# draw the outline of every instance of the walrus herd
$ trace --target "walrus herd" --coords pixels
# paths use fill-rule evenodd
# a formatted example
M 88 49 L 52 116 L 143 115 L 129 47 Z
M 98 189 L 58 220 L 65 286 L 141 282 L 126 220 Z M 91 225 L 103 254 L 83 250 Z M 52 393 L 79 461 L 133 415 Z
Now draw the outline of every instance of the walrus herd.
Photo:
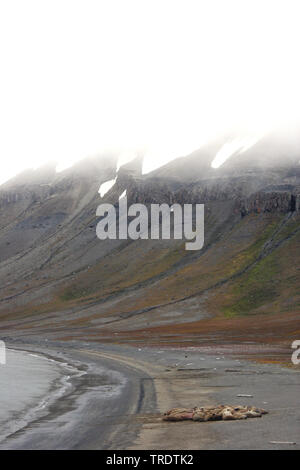
M 211 406 L 188 408 L 173 408 L 165 412 L 162 419 L 165 421 L 180 421 L 189 420 L 205 422 L 206 421 L 229 420 L 236 420 L 259 417 L 268 413 L 266 410 L 252 406 L 244 406 L 240 405 L 236 406 L 226 405 L 219 405 L 217 406 Z

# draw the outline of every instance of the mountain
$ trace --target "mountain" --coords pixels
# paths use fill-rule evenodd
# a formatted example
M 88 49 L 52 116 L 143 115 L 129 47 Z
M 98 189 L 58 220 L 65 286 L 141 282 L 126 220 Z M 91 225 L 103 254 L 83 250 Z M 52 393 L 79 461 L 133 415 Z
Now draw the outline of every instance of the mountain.
M 229 344 L 241 341 L 276 344 L 290 344 L 300 327 L 299 261 L 300 245 L 300 142 L 297 134 L 287 139 L 276 135 L 266 136 L 249 149 L 228 159 L 220 168 L 212 168 L 211 163 L 225 139 L 215 141 L 185 157 L 178 158 L 147 175 L 142 175 L 140 158 L 120 169 L 115 183 L 102 199 L 98 193 L 100 185 L 116 176 L 117 157 L 111 154 L 87 159 L 60 173 L 55 173 L 53 164 L 36 171 L 29 170 L 0 187 L 0 325 L 3 337 L 72 340 L 134 342 L 150 344 Z M 110 202 L 116 206 L 125 189 L 129 203 L 205 203 L 205 242 L 202 251 L 186 251 L 183 240 L 99 240 L 96 236 L 96 208 L 102 202 Z

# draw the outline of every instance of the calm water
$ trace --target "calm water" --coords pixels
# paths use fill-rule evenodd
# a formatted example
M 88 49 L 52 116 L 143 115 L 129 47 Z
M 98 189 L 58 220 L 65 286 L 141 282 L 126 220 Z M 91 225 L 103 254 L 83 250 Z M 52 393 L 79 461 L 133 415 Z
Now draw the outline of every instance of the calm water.
M 42 356 L 21 351 L 17 351 L 8 349 L 6 352 L 6 365 L 0 365 L 0 441 L 11 433 L 15 432 L 25 426 L 28 422 L 45 413 L 46 407 L 56 395 L 62 394 L 68 386 L 68 373 L 70 373 L 70 368 L 55 361 Z

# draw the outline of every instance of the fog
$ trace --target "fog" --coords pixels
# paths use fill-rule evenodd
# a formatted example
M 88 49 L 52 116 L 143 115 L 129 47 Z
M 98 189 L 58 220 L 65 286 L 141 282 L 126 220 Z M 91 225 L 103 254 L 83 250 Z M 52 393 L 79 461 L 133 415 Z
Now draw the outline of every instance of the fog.
M 0 141 L 1 183 L 25 168 L 36 168 L 51 160 L 58 161 L 59 172 L 80 159 L 106 151 L 119 153 L 119 166 L 142 153 L 144 157 L 143 173 L 147 173 L 175 158 L 190 153 L 220 135 L 231 136 L 225 146 L 218 151 L 212 166 L 219 166 L 234 152 L 244 153 L 270 131 L 286 131 L 300 122 L 299 18 L 299 1 L 235 0 L 182 1 L 174 0 L 108 0 L 102 1 L 54 0 L 50 2 L 38 0 L 3 0 L 0 5 L 0 115 L 1 137 Z

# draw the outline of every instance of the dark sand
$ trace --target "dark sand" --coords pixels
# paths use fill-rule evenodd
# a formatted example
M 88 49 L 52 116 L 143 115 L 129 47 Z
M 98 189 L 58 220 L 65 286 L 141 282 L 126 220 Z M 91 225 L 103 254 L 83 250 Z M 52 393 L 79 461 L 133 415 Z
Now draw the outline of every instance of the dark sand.
M 113 345 L 101 345 L 76 342 L 70 343 L 55 342 L 23 344 L 14 342 L 13 348 L 45 353 L 55 359 L 66 362 L 84 373 L 70 378 L 71 386 L 67 392 L 48 407 L 43 417 L 38 417 L 20 430 L 1 442 L 0 448 L 5 449 L 183 449 L 300 449 L 300 417 L 299 402 L 300 380 L 299 369 L 246 361 L 225 355 L 223 350 L 204 351 L 199 348 L 168 348 L 154 347 L 142 348 Z M 174 406 L 196 406 L 219 403 L 255 405 L 267 409 L 270 413 L 260 418 L 237 421 L 198 423 L 190 422 L 168 423 L 161 421 L 161 413 Z M 296 442 L 293 444 L 271 444 L 270 441 Z M 238 398 L 237 394 L 250 394 L 254 398 Z

